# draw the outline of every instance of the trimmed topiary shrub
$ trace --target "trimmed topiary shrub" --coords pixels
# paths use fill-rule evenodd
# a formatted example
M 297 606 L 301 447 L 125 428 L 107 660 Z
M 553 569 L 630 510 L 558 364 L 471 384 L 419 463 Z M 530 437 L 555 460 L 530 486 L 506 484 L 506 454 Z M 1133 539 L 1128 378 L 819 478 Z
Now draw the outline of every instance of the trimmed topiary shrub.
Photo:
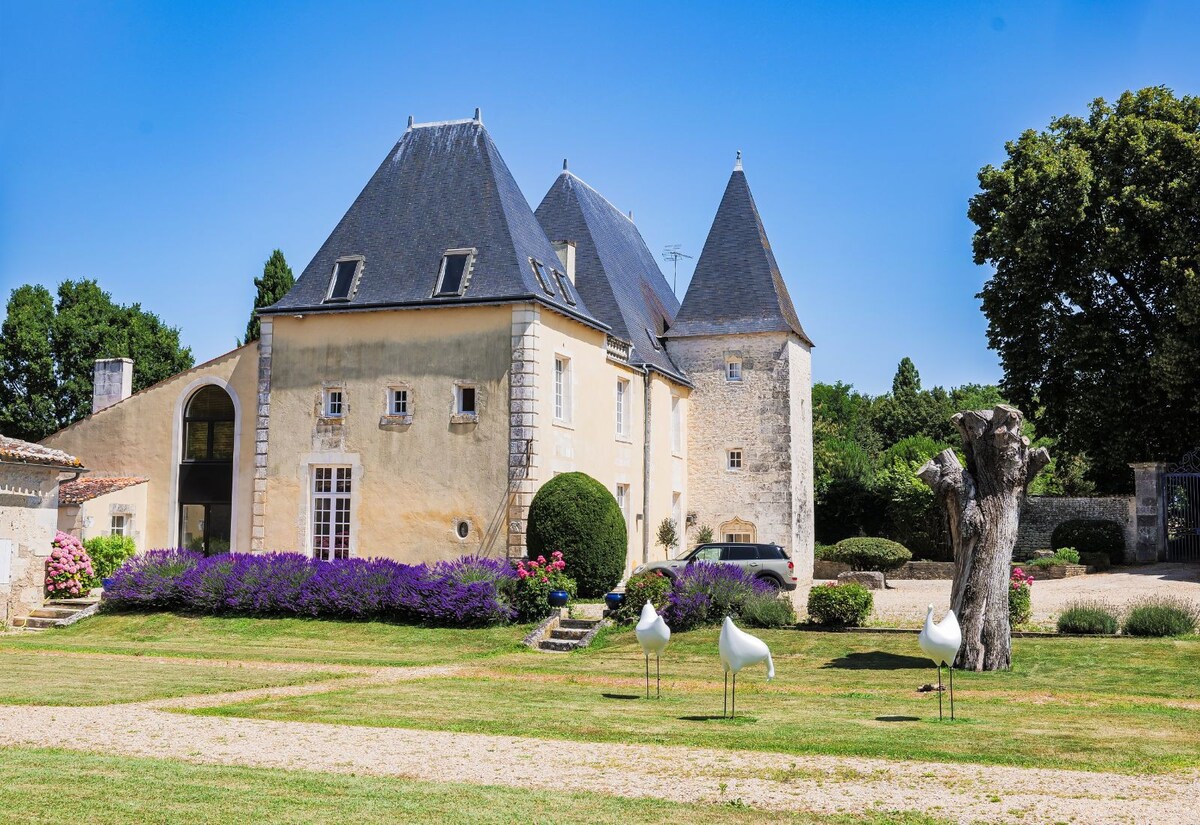
M 825 553 L 824 559 L 850 564 L 852 570 L 886 572 L 897 569 L 913 558 L 911 552 L 901 544 L 887 539 L 866 537 L 857 537 L 842 540 Z
M 824 585 L 814 587 L 810 590 L 807 607 L 808 613 L 812 621 L 823 625 L 856 626 L 863 624 L 870 615 L 873 608 L 873 597 L 871 591 L 862 585 L 855 583 L 840 583 L 831 582 Z
M 98 583 L 111 576 L 117 568 L 136 553 L 136 545 L 131 537 L 114 535 L 110 536 L 97 536 L 84 542 L 84 546 L 91 558 L 95 577 Z
M 535 495 L 529 509 L 527 543 L 530 557 L 561 551 L 575 581 L 580 596 L 586 598 L 602 596 L 618 583 L 625 569 L 627 554 L 627 538 L 625 522 L 615 498 L 604 485 L 584 473 L 572 472 L 555 476 L 544 484 Z
M 672 587 L 671 582 L 661 571 L 648 571 L 630 577 L 625 586 L 625 596 L 620 607 L 613 616 L 614 620 L 620 623 L 637 622 L 644 604 L 648 601 L 660 612 L 665 608 Z
M 1111 635 L 1116 633 L 1119 625 L 1115 611 L 1104 602 L 1093 600 L 1078 600 L 1070 603 L 1057 619 L 1057 631 L 1063 633 L 1090 635 Z
M 1182 599 L 1166 596 L 1149 596 L 1135 602 L 1130 609 L 1123 626 L 1123 632 L 1128 635 L 1148 637 L 1165 637 L 1185 635 L 1195 631 L 1200 614 L 1195 604 Z
M 1079 519 L 1065 521 L 1059 524 L 1052 533 L 1050 549 L 1057 551 L 1061 548 L 1073 548 L 1082 554 L 1101 553 L 1107 556 L 1112 564 L 1118 565 L 1124 563 L 1125 549 L 1125 540 L 1123 528 L 1116 521 L 1097 519 Z

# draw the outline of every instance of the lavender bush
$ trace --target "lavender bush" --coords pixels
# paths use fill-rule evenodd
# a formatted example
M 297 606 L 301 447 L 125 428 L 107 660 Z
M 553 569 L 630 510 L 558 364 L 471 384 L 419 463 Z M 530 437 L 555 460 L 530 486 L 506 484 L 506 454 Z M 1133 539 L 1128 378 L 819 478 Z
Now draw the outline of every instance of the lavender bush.
M 106 603 L 115 608 L 174 609 L 208 615 L 302 616 L 308 617 L 419 622 L 457 626 L 483 626 L 512 621 L 517 615 L 504 596 L 504 586 L 516 575 L 505 561 L 472 557 L 432 565 L 407 565 L 387 559 L 353 559 L 335 562 L 318 562 L 296 554 L 223 554 L 206 558 L 184 550 L 156 550 L 129 560 L 114 574 L 105 591 Z
M 765 615 L 766 611 L 755 610 L 747 617 L 745 607 L 749 601 L 759 602 L 777 597 L 776 592 L 769 584 L 754 578 L 739 566 L 704 562 L 698 562 L 687 566 L 675 580 L 663 616 L 672 630 L 686 630 L 703 625 L 718 623 L 727 615 L 751 620 L 760 615 Z

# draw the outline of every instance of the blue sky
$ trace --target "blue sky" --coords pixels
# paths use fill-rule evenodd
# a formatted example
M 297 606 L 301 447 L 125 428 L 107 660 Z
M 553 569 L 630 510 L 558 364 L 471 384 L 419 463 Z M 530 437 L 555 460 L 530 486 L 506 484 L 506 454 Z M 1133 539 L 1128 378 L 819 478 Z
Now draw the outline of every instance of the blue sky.
M 845 380 L 869 392 L 885 391 L 900 357 L 913 357 L 927 385 L 995 381 L 1001 376 L 975 295 L 989 273 L 972 263 L 966 206 L 981 165 L 1002 161 L 1004 141 L 1129 88 L 1165 84 L 1181 94 L 1200 94 L 1200 4 L 1186 2 L 702 3 L 65 3 L 0 1 L 0 289 L 91 276 L 121 302 L 137 301 L 180 329 L 199 362 L 225 352 L 243 332 L 256 276 L 273 248 L 281 248 L 298 275 L 414 115 L 420 121 L 469 117 L 476 105 L 531 205 L 536 206 L 568 157 L 573 171 L 633 215 L 652 252 L 673 243 L 698 256 L 738 150 L 800 317 L 814 342 L 815 380 Z M 680 267 L 681 297 L 692 266 Z

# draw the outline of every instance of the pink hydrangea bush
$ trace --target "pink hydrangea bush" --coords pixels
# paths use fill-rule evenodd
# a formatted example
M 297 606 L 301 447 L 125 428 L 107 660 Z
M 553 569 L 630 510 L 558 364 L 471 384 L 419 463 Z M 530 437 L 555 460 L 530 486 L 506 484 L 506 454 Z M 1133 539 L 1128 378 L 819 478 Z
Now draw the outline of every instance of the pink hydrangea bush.
M 46 564 L 45 588 L 50 598 L 75 598 L 86 594 L 94 581 L 95 575 L 91 559 L 84 547 L 76 537 L 58 530 L 52 543 L 53 548 Z
M 516 565 L 516 580 L 512 583 L 510 599 L 521 621 L 535 621 L 549 615 L 551 608 L 548 601 L 550 590 L 565 590 L 573 598 L 576 593 L 576 582 L 565 573 L 566 564 L 560 551 L 554 551 L 549 560 L 540 555 L 534 560 L 519 560 Z

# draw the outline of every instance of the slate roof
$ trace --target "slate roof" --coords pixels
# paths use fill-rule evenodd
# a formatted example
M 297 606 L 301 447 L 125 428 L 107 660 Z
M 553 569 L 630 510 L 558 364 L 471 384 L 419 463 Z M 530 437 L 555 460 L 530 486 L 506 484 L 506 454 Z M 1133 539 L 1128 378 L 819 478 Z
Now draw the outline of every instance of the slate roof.
M 60 483 L 59 488 L 59 501 L 61 505 L 77 505 L 109 493 L 118 491 L 129 487 L 148 482 L 148 478 L 140 477 L 125 477 L 103 478 L 82 477 L 73 481 Z
M 673 322 L 679 303 L 632 220 L 575 175 L 564 169 L 536 209 L 535 215 L 551 241 L 570 240 L 576 242 L 576 288 L 598 318 L 611 327 L 612 335 L 633 343 L 629 362 L 638 365 L 648 365 L 679 378 L 684 378 L 660 343 L 652 340 L 648 328 L 658 337 Z
M 288 293 L 263 313 L 336 311 L 348 309 L 447 305 L 535 300 L 588 323 L 605 328 L 591 313 L 582 297 L 572 306 L 559 295 L 549 296 L 537 285 L 529 257 L 557 267 L 557 256 L 480 119 L 411 125 L 399 140 Z M 465 292 L 461 296 L 433 297 L 442 257 L 446 249 L 475 248 L 477 252 Z M 366 257 L 357 287 L 348 302 L 324 303 L 336 259 L 352 254 Z
M 40 465 L 73 469 L 82 468 L 82 462 L 77 458 L 63 451 L 28 442 L 21 440 L 0 435 L 0 462 Z
M 680 309 L 668 337 L 783 331 L 791 331 L 812 345 L 796 314 L 739 161 L 728 183 Z

